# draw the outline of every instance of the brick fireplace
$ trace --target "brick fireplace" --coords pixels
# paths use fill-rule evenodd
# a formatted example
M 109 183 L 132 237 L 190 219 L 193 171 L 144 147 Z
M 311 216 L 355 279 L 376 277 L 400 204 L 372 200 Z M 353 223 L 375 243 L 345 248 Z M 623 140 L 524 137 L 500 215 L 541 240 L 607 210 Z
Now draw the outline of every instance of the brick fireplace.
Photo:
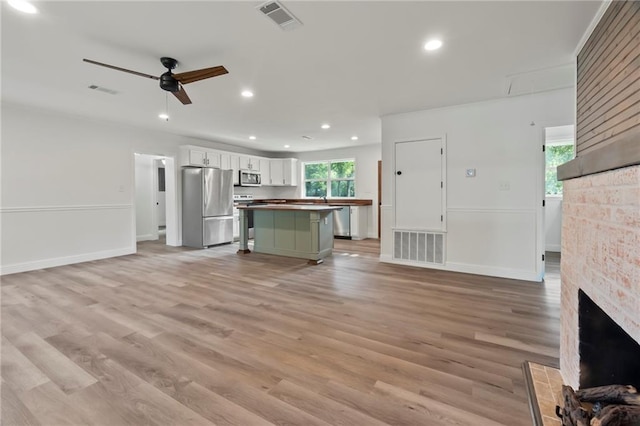
M 577 389 L 580 384 L 580 368 L 578 306 L 578 289 L 582 290 L 635 341 L 640 343 L 640 165 L 636 165 L 575 178 L 564 181 L 564 192 L 561 271 L 562 289 L 560 370 L 565 382 Z
M 576 158 L 558 168 L 558 179 L 564 182 L 561 276 L 561 328 L 560 371 L 566 383 L 577 389 L 580 385 L 579 289 L 613 321 L 606 320 L 617 333 L 616 323 L 630 338 L 631 346 L 640 340 L 640 45 L 637 41 L 640 36 L 640 2 L 631 0 L 604 1 L 597 22 L 581 45 L 576 60 Z M 598 362 L 590 368 L 603 368 Z

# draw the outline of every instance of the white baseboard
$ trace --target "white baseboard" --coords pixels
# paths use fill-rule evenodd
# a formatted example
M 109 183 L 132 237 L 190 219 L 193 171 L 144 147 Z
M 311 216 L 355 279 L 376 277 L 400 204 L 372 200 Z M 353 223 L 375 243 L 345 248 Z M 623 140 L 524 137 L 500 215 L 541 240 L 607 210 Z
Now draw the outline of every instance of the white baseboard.
M 542 282 L 541 277 L 534 271 L 514 269 L 479 265 L 447 262 L 447 266 L 451 271 L 483 275 L 504 278 L 536 282 Z
M 150 234 L 144 234 L 146 235 L 142 235 L 136 236 L 136 241 L 138 242 L 142 241 L 157 240 L 159 236 Z
M 6 275 L 23 272 L 66 265 L 90 261 L 114 257 L 132 254 L 136 253 L 136 246 L 104 251 L 90 253 L 78 255 L 46 259 L 9 265 L 3 265 L 0 269 L 0 275 Z
M 545 251 L 554 252 L 561 252 L 561 245 L 559 244 L 546 244 L 545 249 Z
M 381 255 L 379 259 L 382 262 L 408 266 L 442 270 L 454 272 L 458 272 L 488 276 L 512 279 L 536 282 L 541 282 L 540 277 L 533 271 L 518 270 L 505 268 L 491 267 L 480 265 L 447 262 L 444 266 L 440 265 L 420 263 L 393 259 L 390 255 Z

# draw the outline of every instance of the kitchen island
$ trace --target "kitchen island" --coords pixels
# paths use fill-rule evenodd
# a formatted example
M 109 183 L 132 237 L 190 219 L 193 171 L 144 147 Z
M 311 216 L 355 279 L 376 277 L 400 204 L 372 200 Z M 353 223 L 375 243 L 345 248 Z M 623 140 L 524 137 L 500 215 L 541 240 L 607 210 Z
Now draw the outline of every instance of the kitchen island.
M 274 205 L 239 206 L 240 220 L 240 237 L 238 253 L 250 253 L 248 242 L 248 226 L 247 211 L 254 210 L 253 222 L 254 226 L 254 242 L 253 251 L 262 253 L 307 259 L 312 264 L 322 263 L 323 259 L 332 254 L 333 244 L 333 211 L 343 208 L 338 206 L 274 204 Z

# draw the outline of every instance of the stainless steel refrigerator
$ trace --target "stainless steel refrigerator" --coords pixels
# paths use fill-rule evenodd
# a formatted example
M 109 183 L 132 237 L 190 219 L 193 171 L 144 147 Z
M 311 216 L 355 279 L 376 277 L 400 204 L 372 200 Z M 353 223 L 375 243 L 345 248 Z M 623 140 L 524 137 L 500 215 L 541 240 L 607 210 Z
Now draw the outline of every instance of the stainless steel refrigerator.
M 233 241 L 233 171 L 211 168 L 183 167 L 182 172 L 182 241 L 184 246 L 201 248 Z

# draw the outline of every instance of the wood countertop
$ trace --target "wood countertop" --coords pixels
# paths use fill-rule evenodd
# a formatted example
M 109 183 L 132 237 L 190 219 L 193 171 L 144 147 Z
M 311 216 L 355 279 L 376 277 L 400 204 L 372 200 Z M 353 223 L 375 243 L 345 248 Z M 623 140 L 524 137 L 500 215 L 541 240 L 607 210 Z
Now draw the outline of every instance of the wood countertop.
M 334 206 L 368 206 L 373 204 L 372 199 L 327 199 L 327 203 L 322 199 L 312 198 L 314 199 L 254 199 L 253 202 L 265 202 L 271 204 L 281 204 L 304 205 L 311 205 L 316 204 Z
M 332 206 L 324 204 L 319 205 L 311 204 L 306 204 L 302 205 L 298 204 L 269 204 L 265 205 L 259 205 L 251 206 L 253 205 L 240 206 L 236 207 L 240 210 L 267 210 L 290 211 L 324 211 L 339 210 L 343 207 L 339 206 Z

